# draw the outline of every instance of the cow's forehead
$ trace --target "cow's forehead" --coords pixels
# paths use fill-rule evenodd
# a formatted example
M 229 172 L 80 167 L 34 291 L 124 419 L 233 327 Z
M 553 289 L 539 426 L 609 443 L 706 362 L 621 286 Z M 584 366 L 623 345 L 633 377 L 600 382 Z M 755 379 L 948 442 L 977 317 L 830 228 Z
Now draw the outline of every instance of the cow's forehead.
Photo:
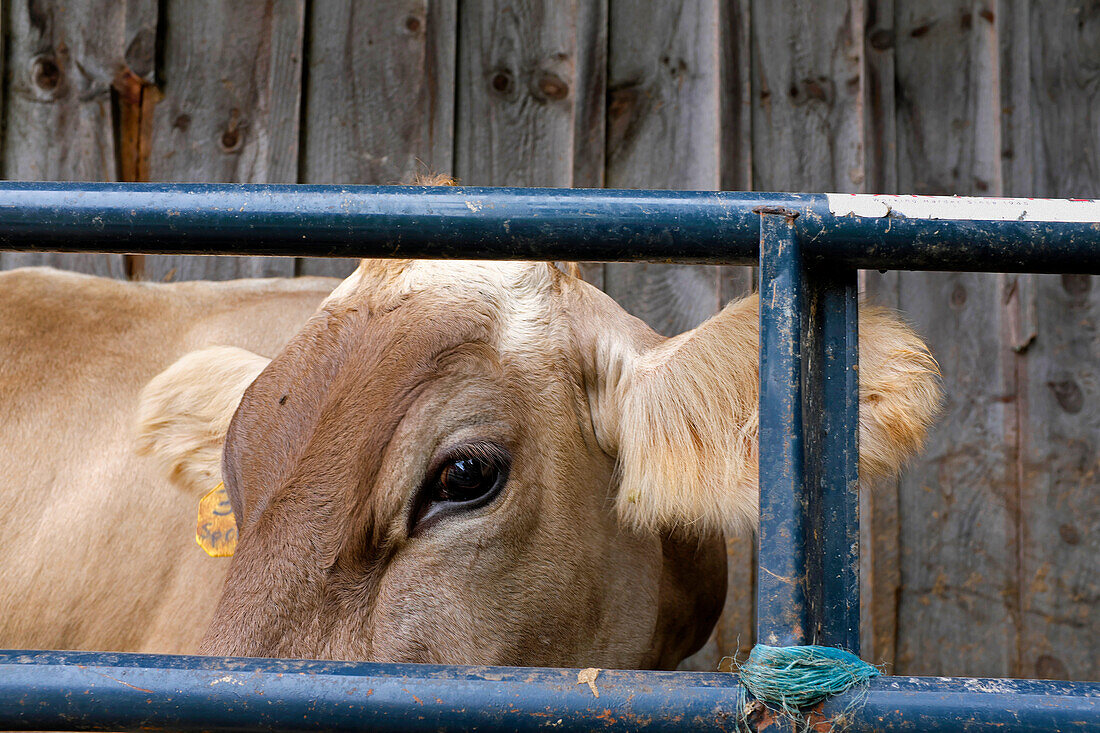
M 365 296 L 382 301 L 420 291 L 445 290 L 481 295 L 487 299 L 506 298 L 548 297 L 556 279 L 564 275 L 545 262 L 453 260 L 365 260 L 361 261 L 356 271 L 339 285 L 330 296 L 329 301 L 343 300 L 350 296 Z
M 454 308 L 456 301 L 475 306 L 481 317 L 489 316 L 501 350 L 526 350 L 546 344 L 555 295 L 561 291 L 555 285 L 568 277 L 546 262 L 445 260 L 363 260 L 355 272 L 336 288 L 327 300 L 326 304 L 355 302 L 382 309 L 407 298 L 415 298 L 425 304 L 437 299 L 441 308 Z

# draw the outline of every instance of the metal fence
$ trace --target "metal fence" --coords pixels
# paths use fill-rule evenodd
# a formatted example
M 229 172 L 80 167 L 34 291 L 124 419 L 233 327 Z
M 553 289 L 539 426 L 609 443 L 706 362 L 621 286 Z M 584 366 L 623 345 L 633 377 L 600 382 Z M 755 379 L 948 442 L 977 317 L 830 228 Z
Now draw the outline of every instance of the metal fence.
M 777 645 L 824 644 L 858 652 L 858 353 L 856 272 L 858 268 L 1100 274 L 1100 201 L 646 191 L 312 186 L 0 183 L 0 249 L 20 251 L 638 261 L 747 264 L 759 261 L 761 298 L 760 501 L 757 637 Z M 83 653 L 0 651 L 0 729 L 338 730 L 686 728 L 723 730 L 791 723 L 746 702 L 734 674 L 600 671 L 598 699 L 579 683 L 577 670 L 458 667 Z M 1100 730 L 1100 684 L 1039 681 L 880 677 L 863 689 L 831 698 L 807 714 L 821 720 L 842 716 L 849 730 Z

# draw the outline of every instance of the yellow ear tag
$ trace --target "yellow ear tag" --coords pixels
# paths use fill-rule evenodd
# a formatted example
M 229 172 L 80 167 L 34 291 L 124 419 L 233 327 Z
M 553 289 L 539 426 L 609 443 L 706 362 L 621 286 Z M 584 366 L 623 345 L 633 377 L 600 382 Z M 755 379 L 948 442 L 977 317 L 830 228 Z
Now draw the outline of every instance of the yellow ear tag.
M 196 542 L 210 557 L 228 557 L 233 555 L 237 542 L 237 528 L 231 504 L 224 483 L 220 482 L 215 488 L 200 499 L 196 530 Z

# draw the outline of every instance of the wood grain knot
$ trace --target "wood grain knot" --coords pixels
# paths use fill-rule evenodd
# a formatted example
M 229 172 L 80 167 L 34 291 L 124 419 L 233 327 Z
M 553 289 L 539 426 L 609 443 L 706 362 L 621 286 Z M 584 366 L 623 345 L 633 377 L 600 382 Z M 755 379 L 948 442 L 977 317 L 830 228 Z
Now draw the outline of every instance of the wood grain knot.
M 869 42 L 872 48 L 879 50 L 887 50 L 893 47 L 895 40 L 894 32 L 892 29 L 880 28 L 871 32 L 869 36 Z
M 52 55 L 42 54 L 32 58 L 30 68 L 30 74 L 32 82 L 39 91 L 51 96 L 56 93 L 61 84 L 62 72 L 60 67 Z
M 515 78 L 513 73 L 507 69 L 498 69 L 490 76 L 490 87 L 498 94 L 504 96 L 510 95 L 515 90 Z
M 1044 654 L 1039 656 L 1036 661 L 1036 676 L 1042 679 L 1070 679 L 1066 665 L 1059 659 L 1051 655 Z
M 1083 274 L 1061 274 L 1061 283 L 1063 288 L 1068 294 L 1079 297 L 1087 294 L 1091 289 L 1091 276 Z
M 556 101 L 564 99 L 569 95 L 569 86 L 565 81 L 555 74 L 547 72 L 540 75 L 537 80 L 535 86 L 538 96 L 547 100 Z
M 951 293 L 949 299 L 950 305 L 955 308 L 960 308 L 965 305 L 968 295 L 965 287 L 961 284 L 956 284 Z
M 636 81 L 611 88 L 608 93 L 609 99 L 607 113 L 610 118 L 617 118 L 629 115 L 638 102 L 639 94 L 639 85 Z
M 798 106 L 815 101 L 831 106 L 835 97 L 835 83 L 827 77 L 821 76 L 802 80 L 796 84 L 792 84 L 789 90 L 789 94 L 794 105 Z
M 233 108 L 230 113 L 230 118 L 225 129 L 220 138 L 220 142 L 223 152 L 228 153 L 234 153 L 240 150 L 243 140 L 243 126 L 239 109 Z
M 1083 409 L 1084 395 L 1079 385 L 1071 377 L 1057 381 L 1052 381 L 1047 383 L 1060 407 L 1068 413 L 1073 414 L 1079 413 Z
M 1058 531 L 1061 538 L 1066 544 L 1072 545 L 1076 545 L 1080 543 L 1080 534 L 1076 527 L 1068 523 L 1059 525 Z

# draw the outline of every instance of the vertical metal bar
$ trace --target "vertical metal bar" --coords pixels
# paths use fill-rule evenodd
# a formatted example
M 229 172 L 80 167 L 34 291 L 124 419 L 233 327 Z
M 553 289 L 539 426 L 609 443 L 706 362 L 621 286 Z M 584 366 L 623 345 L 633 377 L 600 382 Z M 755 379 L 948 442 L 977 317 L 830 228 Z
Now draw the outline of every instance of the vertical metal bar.
M 811 544 L 820 559 L 812 564 L 821 576 L 808 578 L 816 600 L 820 596 L 820 612 L 817 622 L 817 643 L 842 648 L 859 655 L 859 607 L 858 400 L 858 301 L 856 272 L 817 266 L 806 273 L 809 318 L 804 321 L 803 366 L 804 398 L 803 420 L 806 437 L 806 472 L 814 487 L 810 493 L 814 531 Z
M 797 214 L 784 209 L 761 209 L 760 280 L 760 515 L 757 599 L 757 638 L 763 643 L 774 645 L 826 644 L 859 653 L 858 500 L 858 309 L 855 271 L 818 266 L 809 269 L 802 259 L 795 223 Z
M 806 482 L 802 387 L 802 333 L 806 307 L 804 270 L 794 221 L 798 213 L 772 208 L 760 209 L 760 305 L 759 514 L 756 630 L 758 642 L 775 646 L 812 644 L 815 634 L 808 580 L 809 576 L 810 506 Z

